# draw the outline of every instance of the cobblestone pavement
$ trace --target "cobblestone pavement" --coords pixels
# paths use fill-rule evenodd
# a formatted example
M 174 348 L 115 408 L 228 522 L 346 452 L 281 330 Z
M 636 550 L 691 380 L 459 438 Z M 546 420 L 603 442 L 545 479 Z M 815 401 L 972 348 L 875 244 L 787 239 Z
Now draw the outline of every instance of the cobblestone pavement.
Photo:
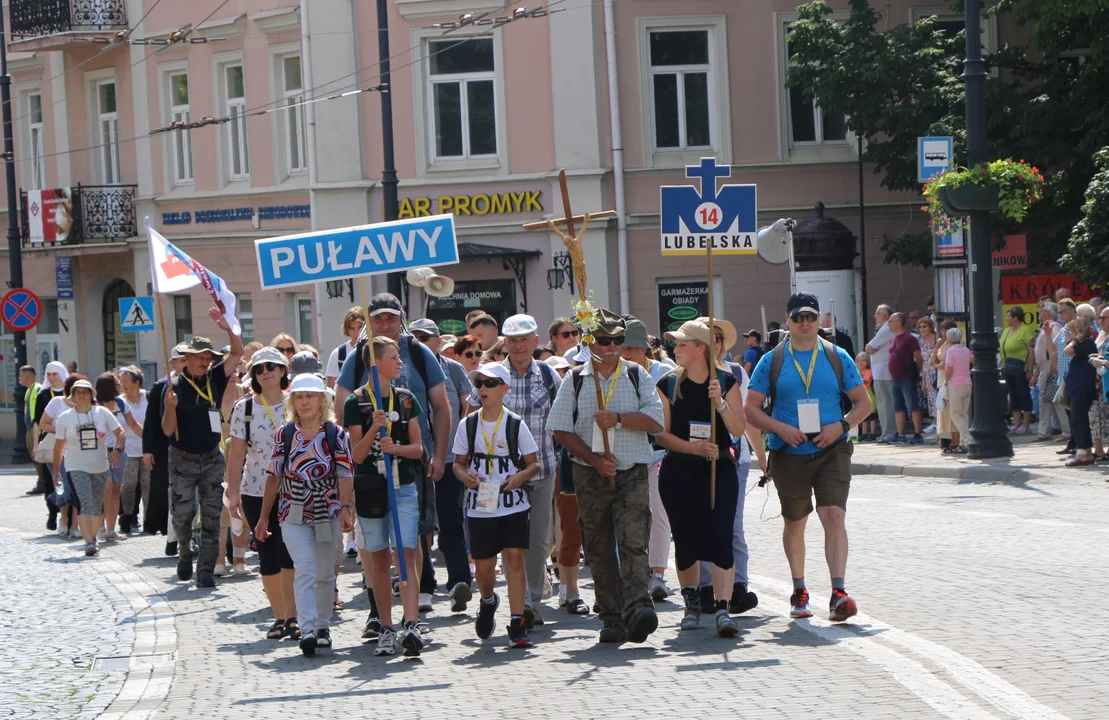
M 506 648 L 502 611 L 494 639 L 482 645 L 473 635 L 471 614 L 451 615 L 441 595 L 430 617 L 433 642 L 419 660 L 374 658 L 358 637 L 367 609 L 354 562 L 346 560 L 339 587 L 347 606 L 334 629 L 335 648 L 305 660 L 292 642 L 268 642 L 263 635 L 269 619 L 257 577 L 223 580 L 215 590 L 201 590 L 175 580 L 173 559 L 163 557 L 164 538 L 135 537 L 110 548 L 93 562 L 47 564 L 40 558 L 77 556 L 77 550 L 51 539 L 2 537 L 21 550 L 0 552 L 0 576 L 34 577 L 35 593 L 6 591 L 6 607 L 41 634 L 42 596 L 58 607 L 118 608 L 120 599 L 88 592 L 89 583 L 72 582 L 76 573 L 114 566 L 127 569 L 172 610 L 174 662 L 159 686 L 168 695 L 159 703 L 150 695 L 127 713 L 117 697 L 105 717 L 232 717 L 339 717 L 349 713 L 424 718 L 435 716 L 633 718 L 673 716 L 779 718 L 812 714 L 873 718 L 1103 718 L 1109 632 L 1104 623 L 1086 621 L 1099 601 L 1099 566 L 1109 540 L 1109 495 L 1106 488 L 1062 481 L 1016 485 L 865 476 L 855 479 L 848 515 L 852 547 L 847 579 L 862 615 L 837 627 L 820 618 L 788 621 L 789 572 L 781 549 L 777 499 L 756 488 L 748 495 L 746 513 L 753 589 L 760 593 L 760 607 L 737 619 L 742 631 L 737 640 L 721 640 L 708 630 L 678 634 L 678 604 L 660 603 L 660 629 L 643 645 L 599 646 L 594 618 L 570 618 L 549 603 L 542 610 L 548 623 L 534 632 L 535 649 L 520 652 Z M 87 671 L 64 665 L 75 653 L 37 646 L 21 667 L 20 697 L 35 696 L 34 682 L 76 683 Z M 40 500 L 22 497 L 32 479 L 0 476 L 0 527 L 41 533 Z M 819 524 L 814 518 L 809 531 L 808 580 L 816 609 L 826 606 L 828 589 Z M 129 620 L 114 611 L 80 614 L 81 637 L 101 637 L 93 623 L 108 618 L 120 629 Z M 0 708 L 10 703 L 11 676 L 1 668 Z M 44 704 L 35 717 L 75 717 Z M 107 705 L 99 695 L 81 709 L 88 715 Z M 133 670 L 121 695 L 129 694 Z

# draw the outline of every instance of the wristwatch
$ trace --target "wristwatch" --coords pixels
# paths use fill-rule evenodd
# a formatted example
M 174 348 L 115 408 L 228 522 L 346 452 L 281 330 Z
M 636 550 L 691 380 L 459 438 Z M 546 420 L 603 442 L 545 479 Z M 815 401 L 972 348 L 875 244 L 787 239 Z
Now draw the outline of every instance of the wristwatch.
M 617 412 L 616 417 L 616 422 L 615 429 L 622 429 L 622 414 Z
M 843 425 L 844 432 L 850 432 L 850 425 L 846 419 L 845 418 L 841 418 L 839 422 Z
M 342 509 L 346 509 L 350 510 L 351 509 L 351 505 L 349 504 L 342 504 L 340 508 L 342 511 Z

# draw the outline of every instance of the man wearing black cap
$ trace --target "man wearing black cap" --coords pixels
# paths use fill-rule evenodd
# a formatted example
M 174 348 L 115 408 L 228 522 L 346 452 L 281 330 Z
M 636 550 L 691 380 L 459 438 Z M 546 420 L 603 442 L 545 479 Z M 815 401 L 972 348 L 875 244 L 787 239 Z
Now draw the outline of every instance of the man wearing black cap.
M 754 368 L 763 353 L 762 346 L 762 335 L 757 329 L 752 329 L 748 332 L 743 334 L 747 346 L 744 352 L 742 364 L 749 377 L 753 372 Z
M 784 521 L 783 542 L 795 586 L 791 601 L 791 618 L 810 617 L 809 597 L 804 578 L 805 556 L 804 534 L 807 517 L 813 510 L 811 499 L 815 493 L 817 512 L 825 532 L 825 553 L 832 580 L 832 594 L 829 606 L 830 620 L 843 621 L 857 613 L 855 602 L 846 593 L 844 581 L 848 549 L 844 518 L 850 483 L 852 444 L 847 432 L 870 414 L 871 402 L 853 359 L 843 350 L 819 336 L 819 306 L 817 298 L 808 292 L 791 295 L 787 307 L 788 336 L 769 354 L 761 358 L 754 371 L 745 404 L 748 423 L 769 433 L 770 470 L 777 488 Z M 847 393 L 853 404 L 845 417 L 840 402 L 841 391 Z M 773 400 L 772 416 L 768 416 L 761 407 L 768 396 Z

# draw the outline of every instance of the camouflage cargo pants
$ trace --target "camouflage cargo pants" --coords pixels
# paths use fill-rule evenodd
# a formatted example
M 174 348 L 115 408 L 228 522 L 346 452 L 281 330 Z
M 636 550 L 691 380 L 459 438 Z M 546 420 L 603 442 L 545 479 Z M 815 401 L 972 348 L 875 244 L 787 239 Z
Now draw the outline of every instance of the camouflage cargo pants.
M 198 497 L 202 531 L 197 566 L 197 572 L 213 572 L 219 554 L 220 528 L 225 463 L 223 455 L 219 453 L 204 459 L 180 457 L 170 452 L 168 459 L 172 527 L 178 544 L 179 555 L 184 558 L 190 553 L 193 521 L 197 514 L 197 501 Z
M 651 574 L 648 553 L 651 522 L 647 465 L 641 463 L 616 474 L 615 490 L 610 490 L 609 480 L 591 468 L 573 462 L 573 480 L 579 508 L 579 522 L 584 550 L 594 583 L 602 621 L 627 624 L 630 613 L 641 607 L 654 608 L 648 593 L 648 585 Z

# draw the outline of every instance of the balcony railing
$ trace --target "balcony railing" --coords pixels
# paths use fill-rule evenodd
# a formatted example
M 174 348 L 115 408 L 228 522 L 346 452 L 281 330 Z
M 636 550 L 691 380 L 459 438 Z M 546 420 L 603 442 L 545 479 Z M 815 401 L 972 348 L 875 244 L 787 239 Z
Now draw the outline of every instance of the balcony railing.
M 29 204 L 27 191 L 21 191 L 22 240 L 25 247 L 38 248 L 43 247 L 100 244 L 120 242 L 137 235 L 135 200 L 137 185 L 79 185 L 75 187 L 43 191 L 43 196 L 35 195 Z
M 124 0 L 10 0 L 10 11 L 11 34 L 13 38 L 37 37 L 70 32 L 97 32 L 125 28 L 127 24 Z

